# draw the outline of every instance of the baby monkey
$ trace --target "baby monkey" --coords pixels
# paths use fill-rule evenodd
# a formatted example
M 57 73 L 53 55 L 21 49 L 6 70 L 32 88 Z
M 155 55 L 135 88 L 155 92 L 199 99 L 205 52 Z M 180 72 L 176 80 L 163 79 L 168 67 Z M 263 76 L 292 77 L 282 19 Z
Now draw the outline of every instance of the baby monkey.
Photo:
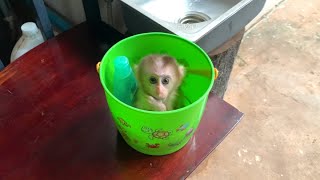
M 167 111 L 175 109 L 177 98 L 177 93 L 179 86 L 180 86 L 185 75 L 185 70 L 184 66 L 178 64 L 176 60 L 172 57 L 165 55 L 152 54 L 144 57 L 141 61 L 140 64 L 135 66 L 135 71 L 136 77 L 138 84 L 138 89 L 136 93 L 134 103 L 133 105 L 137 108 L 153 111 Z

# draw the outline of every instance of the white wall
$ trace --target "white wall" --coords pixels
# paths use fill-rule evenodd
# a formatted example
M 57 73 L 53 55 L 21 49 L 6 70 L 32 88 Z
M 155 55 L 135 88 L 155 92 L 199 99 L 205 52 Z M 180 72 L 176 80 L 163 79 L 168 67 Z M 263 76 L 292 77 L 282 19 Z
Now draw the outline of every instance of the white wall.
M 78 24 L 85 21 L 86 17 L 85 16 L 84 9 L 82 4 L 82 0 L 45 0 L 46 4 L 60 13 L 73 23 Z M 122 17 L 120 2 L 118 0 L 114 0 L 113 3 L 113 10 L 112 8 L 113 16 L 114 28 L 123 33 L 127 30 L 126 29 L 123 18 Z M 107 23 L 107 9 L 106 2 L 103 0 L 98 0 L 100 9 L 100 13 L 103 21 Z

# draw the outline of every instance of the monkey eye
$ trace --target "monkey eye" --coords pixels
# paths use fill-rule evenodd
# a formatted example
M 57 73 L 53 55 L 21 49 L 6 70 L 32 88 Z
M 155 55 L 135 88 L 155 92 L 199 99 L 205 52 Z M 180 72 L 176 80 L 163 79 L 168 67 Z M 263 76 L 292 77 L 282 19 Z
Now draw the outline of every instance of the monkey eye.
M 163 81 L 161 81 L 163 85 L 165 85 L 169 84 L 169 79 L 170 78 L 166 77 L 161 80 Z
M 157 79 L 154 77 L 150 77 L 149 81 L 150 81 L 151 84 L 156 84 L 157 83 Z

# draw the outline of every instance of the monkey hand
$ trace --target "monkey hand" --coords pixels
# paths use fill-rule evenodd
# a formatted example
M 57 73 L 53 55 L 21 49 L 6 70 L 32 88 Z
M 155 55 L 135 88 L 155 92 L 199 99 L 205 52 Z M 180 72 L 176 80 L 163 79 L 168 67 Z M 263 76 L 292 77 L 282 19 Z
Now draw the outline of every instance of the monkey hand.
M 148 101 L 151 109 L 155 111 L 166 111 L 167 109 L 166 105 L 161 101 L 154 98 L 155 97 L 149 96 Z

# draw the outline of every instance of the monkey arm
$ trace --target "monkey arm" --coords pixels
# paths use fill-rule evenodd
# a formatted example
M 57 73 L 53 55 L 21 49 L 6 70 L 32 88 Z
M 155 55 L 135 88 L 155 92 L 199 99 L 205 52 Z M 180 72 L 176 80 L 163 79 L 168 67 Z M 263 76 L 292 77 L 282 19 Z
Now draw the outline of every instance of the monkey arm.
M 156 111 L 166 111 L 167 109 L 165 104 L 161 101 L 157 100 L 151 96 L 148 95 L 144 93 L 140 90 L 138 90 L 135 97 L 134 106 L 137 108 L 145 110 Z

